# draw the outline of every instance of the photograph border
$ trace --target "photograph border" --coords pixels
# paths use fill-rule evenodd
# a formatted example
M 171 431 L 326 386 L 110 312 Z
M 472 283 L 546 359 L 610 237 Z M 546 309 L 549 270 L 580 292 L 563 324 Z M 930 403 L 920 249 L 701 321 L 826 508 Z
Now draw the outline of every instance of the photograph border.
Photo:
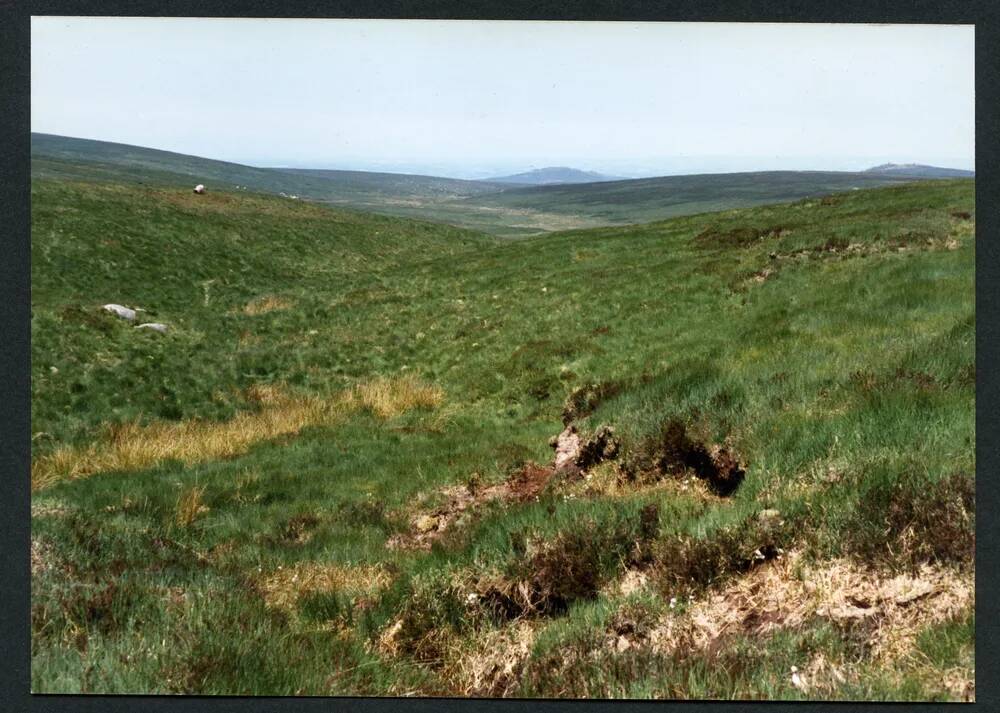
M 30 15 L 323 18 L 728 22 L 803 22 L 976 24 L 976 186 L 977 208 L 976 275 L 976 362 L 976 453 L 977 475 L 1000 471 L 997 432 L 1000 411 L 995 364 L 1000 360 L 1000 251 L 997 167 L 1000 163 L 998 105 L 1000 4 L 988 2 L 797 2 L 601 2 L 503 1 L 457 2 L 234 2 L 223 0 L 211 3 L 146 1 L 62 2 L 55 0 L 7 6 L 0 15 L 0 50 L 5 54 L 0 79 L 5 165 L 0 202 L 7 227 L 0 290 L 3 300 L 0 353 L 4 377 L 0 390 L 5 415 L 0 436 L 0 458 L 5 494 L 0 500 L 0 522 L 9 523 L 0 536 L 1 610 L 0 627 L 4 666 L 0 670 L 0 708 L 13 711 L 73 710 L 77 711 L 176 710 L 273 711 L 297 710 L 432 711 L 487 710 L 519 711 L 650 710 L 650 706 L 669 705 L 672 710 L 757 710 L 759 706 L 781 705 L 784 710 L 849 710 L 867 708 L 873 703 L 654 701 L 582 701 L 515 699 L 276 698 L 181 696 L 30 695 L 30 588 L 29 565 L 30 515 L 30 328 Z M 997 700 L 998 597 L 990 577 L 997 569 L 997 495 L 985 479 L 977 478 L 976 605 L 976 706 L 994 710 Z M 943 710 L 947 704 L 918 704 L 922 710 Z M 882 704 L 879 709 L 913 704 Z

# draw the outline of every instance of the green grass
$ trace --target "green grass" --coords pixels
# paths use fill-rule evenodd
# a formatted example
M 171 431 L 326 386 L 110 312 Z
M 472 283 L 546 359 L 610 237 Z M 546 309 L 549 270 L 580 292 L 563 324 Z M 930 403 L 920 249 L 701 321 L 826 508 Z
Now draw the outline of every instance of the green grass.
M 820 654 L 845 665 L 845 679 L 814 690 L 823 698 L 911 699 L 955 697 L 941 682 L 946 671 L 972 675 L 972 619 L 932 623 L 913 641 L 913 653 L 889 662 L 873 658 L 856 631 L 819 618 L 760 637 L 741 633 L 720 652 L 663 653 L 644 645 L 617 653 L 604 642 L 621 617 L 652 622 L 671 615 L 670 596 L 699 601 L 754 573 L 752 551 L 770 543 L 815 565 L 842 560 L 887 576 L 930 565 L 971 577 L 974 458 L 974 222 L 951 214 L 975 211 L 972 181 L 934 181 L 630 226 L 568 231 L 512 242 L 457 228 L 222 190 L 195 197 L 189 190 L 52 179 L 43 173 L 32 184 L 32 454 L 36 461 L 64 449 L 111 442 L 110 424 L 224 420 L 265 406 L 252 399 L 253 387 L 269 383 L 300 397 L 330 397 L 377 378 L 413 377 L 443 390 L 443 402 L 385 418 L 366 408 L 255 444 L 227 460 L 171 461 L 56 483 L 33 494 L 33 689 L 37 692 L 193 692 L 211 694 L 456 695 L 473 690 L 461 665 L 526 624 L 536 633 L 510 680 L 489 679 L 494 695 L 549 696 L 802 698 L 787 672 Z M 607 489 L 556 477 L 535 501 L 488 503 L 473 511 L 428 552 L 387 549 L 387 540 L 409 533 L 411 516 L 439 500 L 444 485 L 500 483 L 527 462 L 547 463 L 568 394 L 586 384 L 609 385 L 576 424 L 585 435 L 610 423 L 621 442 L 621 456 L 599 472 L 634 471 L 635 479 Z M 663 454 L 662 431 L 668 423 L 682 423 L 693 441 L 725 445 L 746 467 L 746 479 L 730 497 L 717 497 L 649 466 Z M 388 586 L 303 593 L 291 609 L 273 605 L 262 580 L 305 562 L 355 573 L 377 565 L 391 575 Z M 167 335 L 143 333 L 99 310 L 107 301 L 140 306 L 172 329 Z M 470 592 L 497 603 L 518 582 L 529 588 L 538 612 L 467 605 Z M 647 569 L 651 589 L 626 599 L 611 592 L 626 568 Z M 245 305 L 268 295 L 287 306 L 253 315 Z M 197 487 L 202 507 L 179 519 L 178 506 Z M 768 530 L 757 517 L 764 508 L 779 509 L 784 524 Z
M 471 181 L 428 176 L 355 171 L 261 168 L 122 144 L 36 133 L 32 134 L 32 173 L 34 177 L 189 189 L 201 182 L 211 191 L 230 191 L 240 185 L 241 191 L 292 195 L 336 206 L 463 227 L 510 239 L 563 230 L 639 223 L 704 212 L 740 208 L 823 195 L 837 191 L 891 185 L 921 180 L 919 176 L 860 172 L 782 171 L 672 176 L 585 184 L 535 186 L 529 187 L 486 181 Z

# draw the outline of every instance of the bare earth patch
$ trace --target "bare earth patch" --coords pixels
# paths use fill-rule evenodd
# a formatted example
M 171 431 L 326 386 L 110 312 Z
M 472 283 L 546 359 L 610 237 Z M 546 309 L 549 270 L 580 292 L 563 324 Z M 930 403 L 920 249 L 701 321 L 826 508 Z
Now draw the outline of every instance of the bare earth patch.
M 760 566 L 720 591 L 693 603 L 683 616 L 668 616 L 650 633 L 651 645 L 666 652 L 682 647 L 713 653 L 730 637 L 736 635 L 764 636 L 780 629 L 797 627 L 815 618 L 826 619 L 839 626 L 859 627 L 865 633 L 872 659 L 888 661 L 903 657 L 911 651 L 918 633 L 927 626 L 949 620 L 968 611 L 974 604 L 973 577 L 945 567 L 925 566 L 915 574 L 890 574 L 862 568 L 843 559 L 813 566 L 802 563 L 799 556 L 793 554 Z
M 437 492 L 444 502 L 430 509 L 419 510 L 410 516 L 410 528 L 408 532 L 394 535 L 387 541 L 386 546 L 392 549 L 429 551 L 435 541 L 440 540 L 446 532 L 464 524 L 477 508 L 494 501 L 525 502 L 536 499 L 554 477 L 562 471 L 552 466 L 527 463 L 502 483 L 483 487 L 460 485 L 447 487 Z
M 478 506 L 494 500 L 510 498 L 512 491 L 507 482 L 501 484 L 472 490 L 464 484 L 443 489 L 440 493 L 444 499 L 443 503 L 429 511 L 419 511 L 410 517 L 410 531 L 391 536 L 385 545 L 390 549 L 429 551 L 435 541 L 440 540 L 443 535 L 461 521 L 463 514 Z

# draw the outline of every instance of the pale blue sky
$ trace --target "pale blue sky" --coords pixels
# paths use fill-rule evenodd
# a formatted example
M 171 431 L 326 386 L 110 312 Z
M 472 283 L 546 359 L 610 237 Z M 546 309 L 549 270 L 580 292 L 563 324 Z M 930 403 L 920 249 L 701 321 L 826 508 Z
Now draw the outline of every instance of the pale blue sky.
M 35 17 L 32 21 L 32 130 L 135 144 L 251 164 L 403 171 L 477 177 L 550 165 L 567 165 L 626 176 L 777 168 L 854 170 L 885 161 L 929 163 L 964 168 L 974 165 L 974 30 L 972 26 L 408 21 L 380 20 L 294 20 Z

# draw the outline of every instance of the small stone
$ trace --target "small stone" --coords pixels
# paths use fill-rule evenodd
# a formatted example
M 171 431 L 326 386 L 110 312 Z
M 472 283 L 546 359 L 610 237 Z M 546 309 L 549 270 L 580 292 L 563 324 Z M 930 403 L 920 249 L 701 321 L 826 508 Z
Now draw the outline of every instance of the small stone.
M 104 310 L 128 321 L 134 321 L 136 318 L 136 310 L 117 304 L 107 304 L 103 306 Z
M 166 333 L 168 330 L 168 325 L 161 323 L 145 323 L 135 326 L 136 329 L 148 329 L 160 333 Z

